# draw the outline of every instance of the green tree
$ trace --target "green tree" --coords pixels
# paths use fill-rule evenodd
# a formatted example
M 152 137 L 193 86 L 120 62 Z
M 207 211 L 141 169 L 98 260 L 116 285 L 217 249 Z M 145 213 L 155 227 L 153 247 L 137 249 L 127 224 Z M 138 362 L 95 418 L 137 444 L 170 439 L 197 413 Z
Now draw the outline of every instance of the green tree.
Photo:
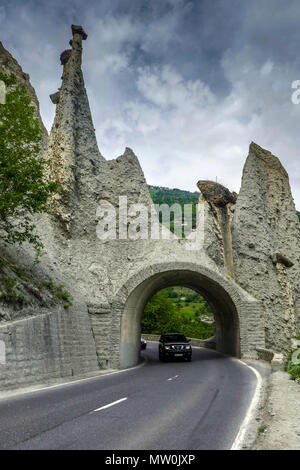
M 176 302 L 172 295 L 175 288 L 171 287 L 162 290 L 153 296 L 147 304 L 144 311 L 142 319 L 142 332 L 150 334 L 161 334 L 169 332 L 179 332 L 191 337 L 203 339 L 209 338 L 215 334 L 215 324 L 202 321 L 199 318 L 199 314 L 203 312 L 207 314 L 206 303 L 209 311 L 209 306 L 199 294 L 195 293 L 190 295 L 197 296 L 197 299 L 202 301 L 198 304 L 196 311 L 187 304 L 181 305 L 181 303 Z
M 142 321 L 142 331 L 145 333 L 162 334 L 168 332 L 173 332 L 180 331 L 181 320 L 179 316 L 178 312 L 171 300 L 167 298 L 166 293 L 162 290 L 153 296 L 146 306 L 143 314 Z
M 34 109 L 24 87 L 17 86 L 15 76 L 0 73 L 0 79 L 5 83 L 7 92 L 5 104 L 0 104 L 0 227 L 2 240 L 8 243 L 22 243 L 26 241 L 32 244 L 38 250 L 43 246 L 35 232 L 35 226 L 32 219 L 33 214 L 48 211 L 48 206 L 47 202 L 50 195 L 56 191 L 56 184 L 47 180 L 45 176 L 45 169 L 48 162 L 39 155 L 42 135 L 39 122 L 34 116 Z

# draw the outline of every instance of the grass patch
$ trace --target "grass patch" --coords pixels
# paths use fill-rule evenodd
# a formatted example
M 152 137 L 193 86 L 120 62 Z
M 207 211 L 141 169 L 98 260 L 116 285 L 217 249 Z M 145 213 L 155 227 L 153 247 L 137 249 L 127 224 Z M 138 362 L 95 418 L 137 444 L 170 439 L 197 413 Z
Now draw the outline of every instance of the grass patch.
M 0 295 L 0 300 L 2 300 L 8 303 L 13 303 L 26 304 L 28 301 L 26 297 L 22 294 L 21 294 L 17 291 L 18 285 L 17 280 L 8 276 L 2 275 L 0 280 L 4 288 Z
M 68 309 L 72 302 L 72 298 L 70 294 L 63 284 L 56 285 L 52 277 L 50 277 L 46 280 L 37 279 L 24 267 L 16 265 L 13 261 L 6 257 L 0 256 L 0 301 L 14 305 L 18 304 L 20 306 L 27 304 L 36 299 L 42 306 L 51 305 L 55 302 L 55 299 L 63 303 L 64 308 Z M 44 297 L 41 293 L 45 289 L 51 292 L 44 292 Z
M 56 285 L 53 279 L 54 278 L 48 278 L 50 279 L 43 284 L 60 300 L 65 301 L 64 308 L 67 309 L 70 307 L 72 298 L 71 294 L 68 291 L 63 284 Z
M 290 375 L 290 378 L 300 384 L 300 347 L 296 348 L 298 349 L 294 349 L 288 352 L 288 360 L 287 371 Z M 296 339 L 300 340 L 300 333 L 297 333 L 296 338 Z M 297 351 L 299 351 L 299 353 L 296 357 L 296 362 L 295 359 L 295 354 L 293 354 Z
M 56 296 L 60 299 L 66 301 L 70 301 L 71 297 L 70 293 L 67 291 L 63 285 L 58 285 L 56 289 Z

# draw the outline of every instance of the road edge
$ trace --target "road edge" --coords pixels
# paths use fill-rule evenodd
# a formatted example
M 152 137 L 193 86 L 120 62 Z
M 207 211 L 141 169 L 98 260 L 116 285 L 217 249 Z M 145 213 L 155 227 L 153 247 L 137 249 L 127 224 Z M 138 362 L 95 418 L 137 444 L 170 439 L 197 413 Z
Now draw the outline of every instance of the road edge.
M 250 449 L 256 438 L 257 426 L 257 420 L 256 422 L 257 413 L 261 405 L 264 400 L 264 381 L 262 376 L 259 371 L 250 365 L 243 361 L 235 358 L 234 359 L 248 368 L 253 372 L 256 378 L 256 385 L 254 393 L 252 399 L 250 403 L 243 421 L 232 445 L 230 450 L 241 450 L 246 448 Z M 250 435 L 255 426 L 255 435 L 251 436 Z M 249 446 L 249 441 L 251 442 Z

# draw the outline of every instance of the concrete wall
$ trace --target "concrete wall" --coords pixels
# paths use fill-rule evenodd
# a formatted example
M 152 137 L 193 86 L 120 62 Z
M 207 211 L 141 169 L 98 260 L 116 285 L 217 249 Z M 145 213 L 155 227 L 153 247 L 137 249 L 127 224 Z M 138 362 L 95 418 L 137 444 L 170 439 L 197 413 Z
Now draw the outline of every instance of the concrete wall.
M 6 364 L 0 363 L 0 389 L 10 389 L 46 381 L 52 379 L 89 373 L 99 369 L 95 347 L 90 326 L 87 322 L 87 315 L 82 315 L 77 311 L 70 312 L 63 309 L 58 311 L 8 323 L 0 326 L 0 341 L 5 342 L 6 358 Z

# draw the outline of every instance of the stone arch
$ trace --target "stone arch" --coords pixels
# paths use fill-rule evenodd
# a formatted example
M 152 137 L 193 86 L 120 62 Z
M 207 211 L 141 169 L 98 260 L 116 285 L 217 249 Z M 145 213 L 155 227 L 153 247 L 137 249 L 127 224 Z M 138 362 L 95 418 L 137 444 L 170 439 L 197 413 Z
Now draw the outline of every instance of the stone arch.
M 115 296 L 116 300 L 112 302 L 112 309 L 114 313 L 114 319 L 112 327 L 112 336 L 116 341 L 112 355 L 112 363 L 116 366 L 124 368 L 138 364 L 141 326 L 141 317 L 145 306 L 148 301 L 157 291 L 172 285 L 179 285 L 191 288 L 200 293 L 210 304 L 214 312 L 216 321 L 216 347 L 218 351 L 237 357 L 257 357 L 256 346 L 264 347 L 264 338 L 261 332 L 262 311 L 260 303 L 239 287 L 232 279 L 228 279 L 218 272 L 194 263 L 178 262 L 159 263 L 143 269 L 127 280 Z

